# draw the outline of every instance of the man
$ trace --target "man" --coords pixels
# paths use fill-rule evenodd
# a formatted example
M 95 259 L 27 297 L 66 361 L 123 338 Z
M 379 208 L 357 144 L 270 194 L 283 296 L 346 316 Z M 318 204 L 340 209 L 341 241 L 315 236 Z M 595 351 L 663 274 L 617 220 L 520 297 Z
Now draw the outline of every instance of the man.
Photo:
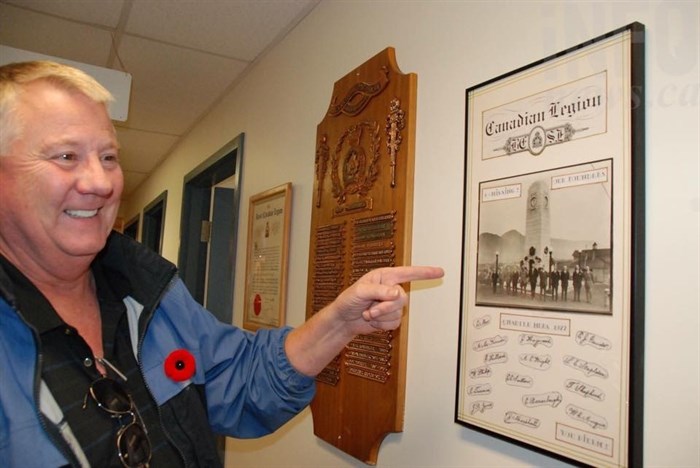
M 539 277 L 538 269 L 536 266 L 532 266 L 529 274 L 531 293 L 531 299 L 535 300 L 537 282 Z
M 441 277 L 442 269 L 431 267 L 398 267 L 369 272 L 301 327 L 264 330 L 252 334 L 219 322 L 192 299 L 170 263 L 112 230 L 123 186 L 116 135 L 106 109 L 110 94 L 90 77 L 75 69 L 49 62 L 31 62 L 0 67 L 0 346 L 0 461 L 7 466 L 218 466 L 213 433 L 252 438 L 274 431 L 306 406 L 314 394 L 314 377 L 355 335 L 399 327 L 407 296 L 399 283 Z
M 547 273 L 544 268 L 545 267 L 540 267 L 539 270 L 539 279 L 540 293 L 540 297 L 544 302 L 546 299 L 547 277 Z
M 568 272 L 568 268 L 565 264 L 560 274 L 561 287 L 562 291 L 562 301 L 568 301 L 568 286 L 570 278 L 570 273 Z
M 558 301 L 559 296 L 558 295 L 558 290 L 560 278 L 560 273 L 555 266 L 552 270 L 551 277 L 551 282 L 550 280 L 552 290 L 551 292 L 553 301 Z
M 574 302 L 580 302 L 581 298 L 581 292 L 583 277 L 583 273 L 579 265 L 576 265 L 573 273 L 572 274 L 572 278 L 574 293 Z
M 592 296 L 593 276 L 592 272 L 589 266 L 586 266 L 582 276 L 583 276 L 583 285 L 586 295 L 586 302 L 591 303 L 592 301 Z

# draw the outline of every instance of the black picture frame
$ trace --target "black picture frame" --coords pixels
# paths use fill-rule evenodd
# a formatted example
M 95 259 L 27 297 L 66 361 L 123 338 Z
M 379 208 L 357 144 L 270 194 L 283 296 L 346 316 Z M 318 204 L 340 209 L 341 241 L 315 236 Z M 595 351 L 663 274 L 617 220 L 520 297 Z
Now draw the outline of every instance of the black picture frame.
M 571 463 L 594 466 L 643 466 L 644 339 L 645 121 L 645 27 L 635 22 L 467 89 L 466 110 L 461 302 L 455 416 L 456 423 Z M 571 267 L 582 272 L 580 286 L 562 288 L 563 271 Z

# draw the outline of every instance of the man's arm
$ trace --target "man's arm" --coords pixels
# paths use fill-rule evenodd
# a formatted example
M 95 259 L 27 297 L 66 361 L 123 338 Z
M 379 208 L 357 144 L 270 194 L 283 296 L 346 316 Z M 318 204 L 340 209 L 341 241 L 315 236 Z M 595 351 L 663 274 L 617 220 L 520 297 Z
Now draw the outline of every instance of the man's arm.
M 403 266 L 402 267 L 382 268 L 369 272 L 344 291 L 330 304 L 317 313 L 301 326 L 291 332 L 286 339 L 285 348 L 289 361 L 300 373 L 315 377 L 357 334 L 367 334 L 379 330 L 393 330 L 401 324 L 402 315 L 408 296 L 400 284 L 406 282 L 441 278 L 445 272 L 437 267 Z

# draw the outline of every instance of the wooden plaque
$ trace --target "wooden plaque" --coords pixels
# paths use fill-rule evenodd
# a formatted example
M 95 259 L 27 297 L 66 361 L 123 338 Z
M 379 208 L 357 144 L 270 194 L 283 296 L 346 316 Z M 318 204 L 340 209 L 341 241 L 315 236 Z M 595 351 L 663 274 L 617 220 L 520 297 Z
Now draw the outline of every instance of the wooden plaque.
M 314 188 L 311 227 L 307 306 L 307 319 L 328 304 L 343 290 L 373 268 L 410 264 L 417 74 L 401 74 L 397 65 L 393 48 L 387 48 L 336 82 L 328 111 L 317 129 Z M 403 426 L 408 322 L 405 313 L 403 323 L 397 330 L 357 336 L 317 378 L 317 394 L 311 405 L 315 435 L 367 464 L 376 464 L 380 443 L 389 432 L 401 432 Z

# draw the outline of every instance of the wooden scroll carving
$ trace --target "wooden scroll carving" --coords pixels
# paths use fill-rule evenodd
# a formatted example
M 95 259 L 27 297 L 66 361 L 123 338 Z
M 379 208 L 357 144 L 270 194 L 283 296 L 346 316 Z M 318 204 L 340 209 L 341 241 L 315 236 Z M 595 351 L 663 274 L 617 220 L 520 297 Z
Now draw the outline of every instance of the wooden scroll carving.
M 317 128 L 314 193 L 311 228 L 307 307 L 307 319 L 328 304 L 345 288 L 373 268 L 410 264 L 414 157 L 415 114 L 417 79 L 416 74 L 402 74 L 396 64 L 394 48 L 387 48 L 336 82 L 328 112 Z M 403 424 L 406 367 L 407 314 L 398 330 L 357 336 L 317 378 L 317 394 L 311 405 L 315 435 L 365 463 L 376 464 L 380 443 L 389 432 L 401 432 Z

